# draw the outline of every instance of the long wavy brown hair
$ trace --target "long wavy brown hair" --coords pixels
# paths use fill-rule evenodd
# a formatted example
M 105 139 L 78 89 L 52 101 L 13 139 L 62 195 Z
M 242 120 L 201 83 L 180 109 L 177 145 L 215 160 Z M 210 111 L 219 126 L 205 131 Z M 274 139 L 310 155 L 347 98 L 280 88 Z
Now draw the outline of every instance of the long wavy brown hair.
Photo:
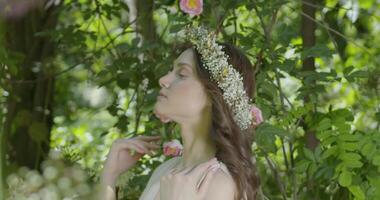
M 199 78 L 212 102 L 212 126 L 210 132 L 210 136 L 214 141 L 216 145 L 216 157 L 226 165 L 234 180 L 237 187 L 237 192 L 234 199 L 239 200 L 244 199 L 251 200 L 255 200 L 259 187 L 259 179 L 254 161 L 254 157 L 251 146 L 253 141 L 254 132 L 253 128 L 242 131 L 233 119 L 233 114 L 223 98 L 222 91 L 215 82 L 211 80 L 208 70 L 203 67 L 201 56 L 194 46 L 190 42 L 175 45 L 174 50 L 182 52 L 190 47 L 193 51 L 195 56 L 196 72 Z M 229 56 L 228 61 L 243 77 L 244 88 L 248 96 L 252 98 L 255 93 L 255 78 L 253 66 L 250 61 L 242 51 L 236 47 L 228 43 L 217 43 L 223 47 L 223 51 Z

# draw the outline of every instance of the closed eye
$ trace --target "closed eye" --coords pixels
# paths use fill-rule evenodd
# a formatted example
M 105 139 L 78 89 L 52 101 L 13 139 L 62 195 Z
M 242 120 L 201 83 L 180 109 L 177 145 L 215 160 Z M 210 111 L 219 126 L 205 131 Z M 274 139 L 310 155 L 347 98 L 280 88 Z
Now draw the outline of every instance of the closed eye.
M 180 73 L 177 74 L 182 78 L 186 77 L 186 76 Z

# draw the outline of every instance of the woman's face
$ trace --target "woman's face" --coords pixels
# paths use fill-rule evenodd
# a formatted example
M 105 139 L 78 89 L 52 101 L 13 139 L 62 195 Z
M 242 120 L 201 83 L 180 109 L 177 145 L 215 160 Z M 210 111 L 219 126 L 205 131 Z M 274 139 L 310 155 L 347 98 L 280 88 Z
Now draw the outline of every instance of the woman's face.
M 158 80 L 161 87 L 160 94 L 165 96 L 158 95 L 154 110 L 154 112 L 159 115 L 164 116 L 171 121 L 175 121 L 179 123 L 199 117 L 204 107 L 208 104 L 207 95 L 196 73 L 194 56 L 194 52 L 190 48 L 186 50 L 174 61 L 172 70 Z

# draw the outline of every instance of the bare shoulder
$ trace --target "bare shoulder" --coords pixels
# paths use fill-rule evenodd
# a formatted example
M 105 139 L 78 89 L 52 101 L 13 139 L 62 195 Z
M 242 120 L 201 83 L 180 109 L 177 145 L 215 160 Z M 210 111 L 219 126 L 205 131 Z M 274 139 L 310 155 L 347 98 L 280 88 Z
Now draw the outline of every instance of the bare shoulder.
M 234 180 L 231 175 L 226 173 L 226 172 L 219 168 L 214 174 L 210 181 L 208 190 L 206 195 L 206 199 L 230 200 L 233 200 L 236 190 L 236 185 Z
M 171 169 L 179 162 L 180 157 L 174 157 L 172 158 L 167 160 L 161 163 L 154 171 L 152 175 L 152 177 L 155 176 L 161 176 Z

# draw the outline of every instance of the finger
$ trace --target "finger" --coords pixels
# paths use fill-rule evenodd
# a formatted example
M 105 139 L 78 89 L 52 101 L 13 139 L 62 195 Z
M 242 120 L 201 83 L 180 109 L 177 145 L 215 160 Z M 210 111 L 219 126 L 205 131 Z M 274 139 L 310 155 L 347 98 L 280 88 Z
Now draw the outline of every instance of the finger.
M 148 148 L 152 149 L 156 149 L 161 148 L 161 146 L 157 144 L 153 143 L 149 143 L 144 141 L 138 141 L 137 143 L 141 144 L 147 147 Z
M 132 156 L 135 154 L 135 150 L 136 151 L 141 154 L 144 154 L 145 152 L 145 150 L 139 146 L 132 143 L 130 144 L 128 144 L 127 149 L 129 149 L 130 152 Z
M 152 151 L 159 149 L 160 147 L 159 145 L 153 144 L 148 143 L 143 141 L 133 141 L 133 143 L 143 148 L 144 148 L 145 153 L 146 153 L 152 156 L 153 154 L 154 156 L 154 152 Z
M 144 149 L 138 146 L 134 145 L 135 144 L 129 141 L 127 143 L 126 140 L 120 139 L 118 139 L 115 144 L 115 148 L 120 150 L 124 150 L 133 149 L 136 151 L 144 153 Z
M 209 171 L 207 171 L 205 175 L 200 181 L 197 185 L 197 187 L 196 187 L 200 195 L 205 194 L 208 190 L 209 187 L 211 183 L 211 181 L 215 174 L 218 170 L 220 167 L 221 166 L 217 166 L 209 169 Z
M 151 141 L 156 141 L 162 139 L 161 135 L 152 136 L 148 136 L 142 135 L 140 136 L 137 137 L 137 138 L 142 140 L 150 142 Z
M 160 148 L 160 146 L 156 144 L 153 144 L 142 141 L 138 140 L 140 141 L 131 141 L 131 143 L 135 144 L 142 148 L 144 148 L 144 150 L 146 153 L 151 153 L 152 155 L 154 154 L 150 152 L 154 151 L 152 150 L 156 150 Z
M 131 141 L 130 144 L 132 144 L 136 146 L 140 149 L 142 149 L 144 153 L 149 153 L 149 149 L 143 145 L 137 142 L 133 141 Z

